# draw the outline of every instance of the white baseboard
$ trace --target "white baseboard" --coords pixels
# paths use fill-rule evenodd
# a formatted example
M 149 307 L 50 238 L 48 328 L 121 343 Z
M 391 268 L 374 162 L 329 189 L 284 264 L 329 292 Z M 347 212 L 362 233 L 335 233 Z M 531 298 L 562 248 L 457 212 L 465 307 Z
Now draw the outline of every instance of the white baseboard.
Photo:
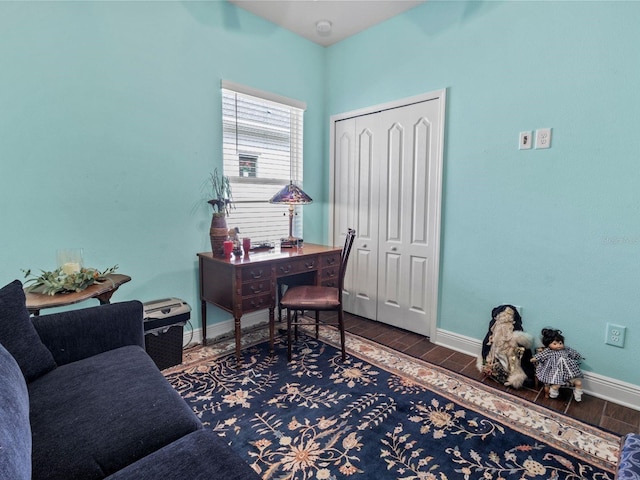
M 226 337 L 233 337 L 235 328 L 233 318 L 213 324 L 207 324 L 207 339 L 210 341 Z M 268 311 L 259 311 L 243 315 L 241 321 L 241 329 L 251 328 L 263 323 L 268 323 Z M 183 336 L 183 345 L 188 346 L 202 343 L 202 328 L 190 330 L 185 328 Z
M 585 392 L 596 397 L 611 401 L 640 411 L 640 386 L 631 384 L 595 373 L 584 371 L 583 387 Z M 476 357 L 480 354 L 482 347 L 482 342 L 476 339 L 444 330 L 438 329 L 434 343 L 447 348 Z
M 435 344 L 469 355 L 476 357 L 481 353 L 482 346 L 482 342 L 475 338 L 469 337 L 448 331 L 439 329 L 438 330 L 435 338 L 430 340 Z

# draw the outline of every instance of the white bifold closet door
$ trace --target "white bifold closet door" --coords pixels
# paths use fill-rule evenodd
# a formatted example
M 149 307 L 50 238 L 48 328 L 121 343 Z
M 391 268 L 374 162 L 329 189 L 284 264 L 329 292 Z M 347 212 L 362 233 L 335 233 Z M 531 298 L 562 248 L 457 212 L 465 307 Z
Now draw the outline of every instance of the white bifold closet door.
M 348 227 L 356 227 L 357 235 L 352 252 L 345 282 L 344 302 L 346 311 L 428 336 L 434 333 L 437 312 L 443 129 L 444 121 L 444 90 L 412 99 L 401 104 L 333 117 L 333 202 L 333 222 L 334 244 L 340 244 Z

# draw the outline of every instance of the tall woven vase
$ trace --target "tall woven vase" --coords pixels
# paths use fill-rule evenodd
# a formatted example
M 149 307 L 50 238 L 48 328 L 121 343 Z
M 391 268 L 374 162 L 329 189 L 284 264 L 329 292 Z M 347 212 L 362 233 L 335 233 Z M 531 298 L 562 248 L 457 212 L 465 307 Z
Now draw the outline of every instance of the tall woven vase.
M 226 218 L 224 215 L 213 214 L 210 229 L 210 238 L 213 256 L 224 256 L 223 242 L 227 239 L 228 233 Z

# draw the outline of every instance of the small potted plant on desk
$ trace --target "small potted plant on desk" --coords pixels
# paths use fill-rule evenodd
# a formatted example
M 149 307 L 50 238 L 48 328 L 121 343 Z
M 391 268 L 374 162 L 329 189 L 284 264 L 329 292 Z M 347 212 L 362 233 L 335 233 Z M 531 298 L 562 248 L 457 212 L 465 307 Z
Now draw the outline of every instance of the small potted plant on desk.
M 224 255 L 223 248 L 223 244 L 228 235 L 228 230 L 226 221 L 226 217 L 233 205 L 232 195 L 229 177 L 219 174 L 217 167 L 210 175 L 211 199 L 207 202 L 213 206 L 213 211 L 210 232 L 210 237 L 213 255 L 220 256 Z

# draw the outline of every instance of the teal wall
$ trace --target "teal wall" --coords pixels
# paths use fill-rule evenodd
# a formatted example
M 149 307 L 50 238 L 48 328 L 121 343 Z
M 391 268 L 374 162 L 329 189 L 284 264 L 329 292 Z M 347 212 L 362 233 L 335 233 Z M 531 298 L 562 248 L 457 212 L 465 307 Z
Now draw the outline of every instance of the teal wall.
M 116 293 L 114 300 L 136 299 L 149 300 L 171 296 L 183 298 L 194 307 L 193 319 L 200 324 L 196 253 L 210 250 L 208 234 L 212 208 L 204 202 L 203 184 L 216 166 L 221 167 L 220 80 L 224 79 L 307 102 L 305 139 L 306 175 L 305 190 L 317 201 L 304 209 L 309 218 L 304 237 L 320 243 L 324 238 L 325 213 L 322 195 L 327 178 L 321 162 L 325 126 L 323 68 L 324 49 L 225 2 L 0 2 L 0 224 L 2 228 L 0 255 L 0 285 L 22 276 L 21 268 L 52 270 L 55 266 L 57 248 L 84 247 L 85 264 L 102 269 L 115 264 L 133 279 Z M 213 310 L 210 323 L 229 316 Z
M 640 30 L 637 26 L 640 10 L 639 2 L 430 2 L 328 49 L 328 116 L 447 87 L 447 106 L 444 177 L 439 328 L 480 340 L 485 335 L 492 307 L 506 302 L 522 306 L 524 327 L 538 337 L 541 327 L 551 325 L 564 331 L 567 343 L 587 357 L 582 368 L 639 385 L 640 377 L 635 361 L 640 347 L 639 281 L 640 277 L 640 139 L 636 129 L 640 126 Z M 518 151 L 518 132 L 553 127 L 552 149 Z M 628 326 L 625 349 L 603 344 L 607 321 Z
M 224 79 L 305 101 L 305 187 L 315 202 L 305 208 L 305 240 L 327 242 L 329 158 L 328 122 L 331 115 L 447 87 L 447 98 L 439 328 L 480 340 L 485 334 L 492 306 L 507 302 L 523 306 L 525 328 L 535 334 L 546 324 L 563 329 L 568 344 L 587 356 L 583 369 L 639 385 L 640 377 L 633 363 L 640 343 L 637 291 L 640 261 L 639 137 L 634 130 L 640 122 L 639 2 L 430 2 L 326 49 L 223 2 L 0 2 L 0 225 L 0 285 L 21 277 L 20 268 L 54 269 L 56 248 L 83 247 L 87 265 L 103 268 L 116 264 L 134 279 L 118 291 L 114 300 L 181 297 L 195 307 L 193 317 L 199 324 L 196 252 L 208 250 L 209 211 L 201 188 L 212 168 L 221 165 L 220 80 Z M 548 150 L 517 151 L 518 132 L 553 127 L 553 147 Z M 626 349 L 618 349 L 602 343 L 607 321 L 628 326 Z M 218 310 L 209 321 L 227 318 Z

